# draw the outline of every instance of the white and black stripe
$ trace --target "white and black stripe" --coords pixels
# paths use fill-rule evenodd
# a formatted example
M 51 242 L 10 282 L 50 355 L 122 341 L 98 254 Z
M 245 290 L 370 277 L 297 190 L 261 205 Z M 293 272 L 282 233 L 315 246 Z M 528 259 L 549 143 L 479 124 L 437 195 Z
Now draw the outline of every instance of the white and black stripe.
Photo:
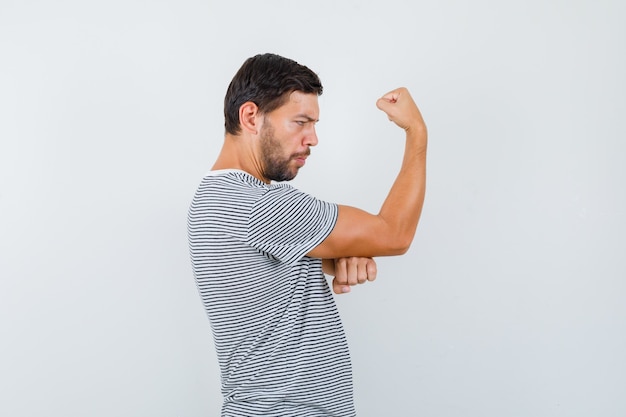
M 247 173 L 235 169 L 209 172 L 200 183 L 189 210 L 188 229 L 192 265 L 198 288 L 211 324 L 221 373 L 223 399 L 222 416 L 354 416 L 351 366 L 345 335 L 335 303 L 321 268 L 321 260 L 304 256 L 330 234 L 337 218 L 337 206 L 314 198 L 286 184 L 266 184 Z

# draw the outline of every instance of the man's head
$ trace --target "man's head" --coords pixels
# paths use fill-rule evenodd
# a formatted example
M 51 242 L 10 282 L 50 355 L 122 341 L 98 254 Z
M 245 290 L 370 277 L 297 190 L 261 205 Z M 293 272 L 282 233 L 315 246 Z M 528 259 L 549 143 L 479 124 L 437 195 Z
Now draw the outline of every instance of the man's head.
M 289 94 L 286 103 L 272 112 L 265 115 L 261 125 L 256 156 L 259 158 L 259 170 L 264 178 L 275 181 L 288 181 L 294 178 L 305 162 L 310 153 L 310 148 L 318 143 L 315 127 L 318 119 L 319 110 L 316 95 L 295 91 Z
M 247 102 L 254 102 L 258 108 L 259 113 L 268 114 L 287 102 L 292 92 L 296 91 L 309 94 L 321 95 L 323 90 L 321 82 L 318 76 L 308 68 L 290 59 L 277 55 L 268 53 L 257 55 L 247 59 L 231 81 L 224 100 L 224 109 L 226 133 L 236 135 L 241 131 L 239 112 L 241 105 Z

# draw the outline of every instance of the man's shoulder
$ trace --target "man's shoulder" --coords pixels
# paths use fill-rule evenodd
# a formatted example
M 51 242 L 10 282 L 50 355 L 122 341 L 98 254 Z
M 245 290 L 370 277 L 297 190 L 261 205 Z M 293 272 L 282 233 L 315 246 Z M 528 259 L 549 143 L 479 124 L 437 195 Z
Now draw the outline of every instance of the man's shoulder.
M 260 190 L 265 193 L 270 191 L 272 195 L 289 194 L 307 194 L 286 182 L 278 182 L 266 183 L 260 180 L 251 174 L 245 171 L 237 169 L 222 169 L 209 171 L 205 174 L 202 180 L 202 184 L 211 185 L 220 185 L 228 187 L 235 187 L 240 186 L 246 188 L 255 188 Z
M 215 203 L 219 201 L 221 206 L 230 206 L 240 204 L 244 206 L 273 204 L 283 201 L 301 200 L 304 196 L 311 198 L 310 196 L 287 183 L 274 183 L 268 184 L 258 179 L 252 175 L 242 170 L 229 169 L 211 171 L 207 172 L 202 179 L 195 193 L 194 202 L 209 201 Z
M 199 193 L 203 190 L 209 191 L 220 194 L 231 194 L 235 196 L 239 193 L 251 195 L 257 194 L 257 192 L 265 193 L 268 189 L 267 185 L 250 174 L 244 171 L 232 169 L 226 170 L 216 170 L 207 172 L 202 179 L 198 188 Z
M 204 176 L 202 181 L 210 181 L 217 182 L 222 181 L 227 182 L 244 183 L 256 185 L 261 186 L 266 185 L 251 174 L 245 171 L 237 169 L 221 169 L 217 170 L 212 170 L 207 172 Z

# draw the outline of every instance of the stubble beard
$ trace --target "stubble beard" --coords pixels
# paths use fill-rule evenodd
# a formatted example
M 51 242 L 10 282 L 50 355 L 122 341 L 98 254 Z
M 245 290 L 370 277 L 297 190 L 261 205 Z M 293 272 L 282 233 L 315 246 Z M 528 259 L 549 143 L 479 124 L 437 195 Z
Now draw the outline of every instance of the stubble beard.
M 264 171 L 264 175 L 267 179 L 278 182 L 289 181 L 297 176 L 298 168 L 290 168 L 290 163 L 294 155 L 287 158 L 283 156 L 282 147 L 280 141 L 274 137 L 274 129 L 266 119 L 262 128 L 261 135 L 261 153 Z

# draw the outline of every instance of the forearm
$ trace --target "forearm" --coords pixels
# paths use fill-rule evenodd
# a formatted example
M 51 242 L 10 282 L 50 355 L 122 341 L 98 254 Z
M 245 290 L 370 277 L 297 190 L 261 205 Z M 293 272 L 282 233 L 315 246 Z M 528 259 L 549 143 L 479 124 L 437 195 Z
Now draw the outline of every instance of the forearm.
M 406 137 L 405 151 L 400 171 L 391 188 L 381 208 L 379 215 L 385 222 L 390 230 L 390 235 L 397 239 L 397 245 L 402 249 L 407 250 L 413 239 L 421 214 L 425 196 L 426 178 L 427 130 L 423 124 L 407 130 Z

